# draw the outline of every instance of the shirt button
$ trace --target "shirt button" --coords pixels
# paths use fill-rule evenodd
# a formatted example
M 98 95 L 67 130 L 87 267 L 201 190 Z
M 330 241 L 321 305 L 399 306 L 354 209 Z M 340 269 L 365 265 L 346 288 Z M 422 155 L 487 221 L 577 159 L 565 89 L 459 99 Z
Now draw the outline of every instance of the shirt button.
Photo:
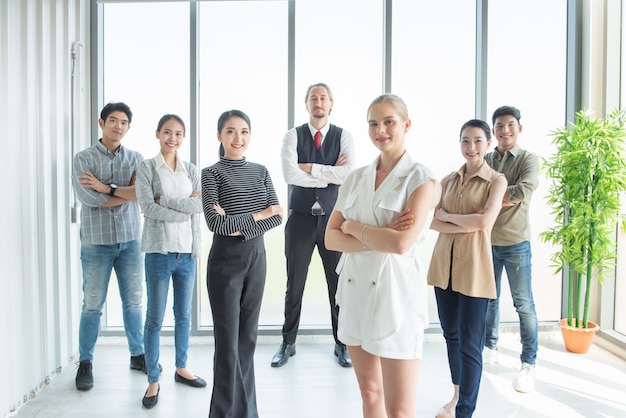
M 376 282 L 374 281 L 372 281 L 371 284 L 372 286 L 376 286 Z

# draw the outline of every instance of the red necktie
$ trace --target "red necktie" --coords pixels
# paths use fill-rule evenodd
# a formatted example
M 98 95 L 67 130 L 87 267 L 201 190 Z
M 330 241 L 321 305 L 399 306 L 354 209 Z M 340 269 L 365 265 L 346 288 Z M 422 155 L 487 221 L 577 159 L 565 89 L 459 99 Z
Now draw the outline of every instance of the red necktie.
M 320 149 L 321 145 L 321 139 L 322 135 L 320 131 L 317 131 L 314 136 L 315 145 L 318 150 Z

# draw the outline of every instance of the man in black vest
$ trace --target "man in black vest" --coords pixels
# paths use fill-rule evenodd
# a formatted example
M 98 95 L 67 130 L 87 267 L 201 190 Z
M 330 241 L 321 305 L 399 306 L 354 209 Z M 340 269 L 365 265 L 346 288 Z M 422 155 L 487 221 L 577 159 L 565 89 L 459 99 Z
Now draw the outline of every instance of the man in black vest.
M 338 278 L 336 269 L 341 253 L 327 250 L 324 244 L 324 236 L 327 222 L 336 202 L 339 186 L 354 167 L 355 161 L 354 143 L 350 133 L 328 122 L 333 103 L 332 91 L 325 83 L 316 83 L 308 88 L 305 101 L 310 118 L 308 123 L 289 130 L 284 137 L 281 158 L 284 177 L 289 186 L 289 214 L 285 229 L 285 252 L 287 264 L 287 286 L 285 300 L 285 321 L 282 328 L 283 342 L 271 362 L 272 367 L 282 367 L 295 352 L 295 342 L 299 326 L 304 288 L 312 255 L 316 244 L 324 267 L 329 297 L 333 335 L 336 342 L 334 352 L 341 366 L 348 367 L 352 365 L 346 346 L 337 339 L 338 308 L 335 301 Z

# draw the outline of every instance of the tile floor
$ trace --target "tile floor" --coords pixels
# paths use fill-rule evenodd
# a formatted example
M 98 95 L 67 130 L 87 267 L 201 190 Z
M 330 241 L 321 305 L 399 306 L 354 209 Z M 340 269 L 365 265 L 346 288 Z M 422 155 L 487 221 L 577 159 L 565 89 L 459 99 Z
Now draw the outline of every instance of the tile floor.
M 503 334 L 499 350 L 499 364 L 485 366 L 475 417 L 496 418 L 510 417 L 523 418 L 626 417 L 626 361 L 594 344 L 586 355 L 571 354 L 565 350 L 558 331 L 541 331 L 538 357 L 536 391 L 528 394 L 517 393 L 511 384 L 519 369 L 519 344 L 515 333 Z M 29 402 L 14 414 L 19 418 L 177 417 L 207 417 L 211 392 L 210 385 L 206 388 L 197 389 L 174 383 L 174 350 L 171 338 L 163 338 L 161 361 L 164 367 L 159 402 L 153 410 L 142 409 L 141 399 L 147 386 L 146 375 L 128 368 L 128 352 L 123 338 L 100 338 L 95 354 L 94 369 L 95 386 L 90 392 L 76 391 L 74 384 L 76 365 L 68 366 Z M 341 368 L 334 360 L 332 338 L 324 336 L 301 336 L 297 344 L 297 354 L 282 368 L 270 368 L 270 360 L 280 342 L 279 337 L 262 336 L 259 341 L 255 357 L 259 415 L 264 418 L 310 418 L 361 417 L 360 397 L 353 370 Z M 425 343 L 418 398 L 418 417 L 433 417 L 440 406 L 448 401 L 452 390 L 449 377 L 445 344 L 439 334 L 427 334 Z M 211 382 L 212 340 L 206 337 L 193 337 L 189 354 L 189 367 L 194 373 Z

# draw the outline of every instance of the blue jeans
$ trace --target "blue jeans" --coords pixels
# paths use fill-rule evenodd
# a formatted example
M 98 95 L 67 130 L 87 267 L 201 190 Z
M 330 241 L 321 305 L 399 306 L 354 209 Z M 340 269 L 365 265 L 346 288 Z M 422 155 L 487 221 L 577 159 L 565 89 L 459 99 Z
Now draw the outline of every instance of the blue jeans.
M 158 382 L 160 373 L 158 366 L 160 334 L 166 306 L 170 277 L 173 285 L 173 307 L 175 322 L 175 365 L 178 369 L 186 367 L 189 342 L 192 298 L 196 279 L 196 260 L 188 253 L 170 253 L 166 254 L 154 253 L 145 253 L 145 263 L 147 298 L 147 308 L 144 332 L 145 358 L 149 383 Z
M 135 240 L 125 243 L 107 245 L 81 244 L 81 261 L 83 273 L 83 302 L 79 330 L 79 360 L 93 360 L 93 353 L 98 335 L 103 306 L 106 300 L 111 271 L 115 268 L 122 305 L 124 326 L 131 356 L 143 354 L 142 305 L 142 264 L 143 258 L 140 249 L 140 240 Z
M 482 372 L 482 352 L 485 335 L 485 318 L 488 299 L 467 296 L 452 290 L 450 284 L 446 290 L 435 287 L 435 293 L 440 321 L 446 343 L 452 383 L 459 386 L 459 397 L 455 413 L 456 418 L 464 418 L 471 417 L 476 407 Z
M 535 364 L 538 345 L 538 324 L 532 290 L 531 265 L 532 254 L 529 240 L 517 244 L 506 246 L 492 246 L 493 260 L 497 293 L 497 299 L 489 301 L 486 323 L 486 347 L 495 349 L 498 342 L 499 318 L 499 302 L 501 287 L 501 282 L 503 267 L 506 271 L 514 305 L 519 317 L 520 325 L 520 334 L 522 345 L 522 352 L 520 358 L 523 363 Z

